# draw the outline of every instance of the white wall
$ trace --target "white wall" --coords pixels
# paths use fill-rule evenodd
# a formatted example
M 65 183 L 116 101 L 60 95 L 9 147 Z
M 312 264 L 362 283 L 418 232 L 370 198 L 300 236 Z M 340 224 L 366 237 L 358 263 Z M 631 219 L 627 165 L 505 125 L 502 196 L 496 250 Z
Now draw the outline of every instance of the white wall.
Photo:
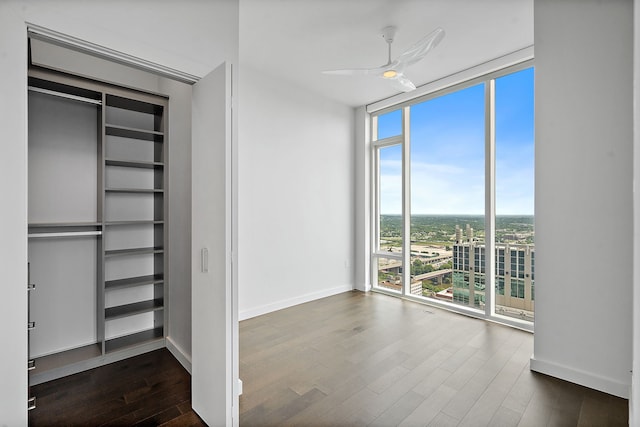
M 0 289 L 0 336 L 3 342 L 0 354 L 0 377 L 2 381 L 0 388 L 0 426 L 18 426 L 27 425 L 26 399 L 27 393 L 27 374 L 25 365 L 27 356 L 26 326 L 27 318 L 26 304 L 27 258 L 27 189 L 26 102 L 26 72 L 27 58 L 26 29 L 20 20 L 19 12 L 10 5 L 0 3 L 0 67 L 2 74 L 0 81 L 0 91 L 2 98 L 0 105 L 0 125 L 3 134 L 0 146 L 0 181 L 2 185 L 2 208 L 0 212 L 0 270 L 2 274 Z
M 575 1 L 535 0 L 536 111 L 536 311 L 534 355 L 531 361 L 532 369 L 623 397 L 628 396 L 632 361 L 632 231 L 633 122 L 632 115 L 633 6 L 631 0 L 600 1 L 596 0 Z
M 282 80 L 264 75 L 241 63 L 239 103 L 239 249 L 238 257 L 239 311 L 241 319 L 352 289 L 353 285 L 354 247 L 354 113 L 352 108 L 325 99 L 303 88 L 289 86 Z

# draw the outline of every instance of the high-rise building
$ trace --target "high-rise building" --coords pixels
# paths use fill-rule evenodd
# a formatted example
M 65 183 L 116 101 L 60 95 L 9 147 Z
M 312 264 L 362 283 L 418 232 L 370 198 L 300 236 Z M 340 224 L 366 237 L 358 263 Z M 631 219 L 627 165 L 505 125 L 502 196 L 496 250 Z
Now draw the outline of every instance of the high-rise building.
M 532 320 L 533 316 L 535 295 L 535 245 L 506 243 L 497 243 L 495 249 L 495 296 L 496 313 Z M 485 300 L 486 277 L 485 264 L 486 254 L 484 242 L 476 242 L 472 238 L 465 241 L 458 241 L 453 247 L 452 281 L 453 285 L 453 302 L 483 308 Z M 458 234 L 456 229 L 456 239 Z

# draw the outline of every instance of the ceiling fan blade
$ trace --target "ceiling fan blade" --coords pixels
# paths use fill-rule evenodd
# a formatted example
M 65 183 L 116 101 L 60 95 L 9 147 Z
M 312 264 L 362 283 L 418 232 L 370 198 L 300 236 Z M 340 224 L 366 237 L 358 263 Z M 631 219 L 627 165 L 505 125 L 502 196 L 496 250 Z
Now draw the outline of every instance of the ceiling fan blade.
M 322 71 L 323 74 L 338 75 L 381 75 L 382 73 L 390 68 L 390 64 L 382 66 L 373 68 L 363 69 L 348 69 L 330 70 Z
M 416 86 L 406 77 L 402 74 L 398 74 L 397 78 L 389 79 L 392 85 L 397 89 L 404 92 L 408 92 L 416 89 Z
M 374 74 L 373 71 L 375 69 L 341 69 L 337 70 L 328 70 L 322 71 L 323 74 L 336 75 L 349 75 L 347 76 L 356 75 L 354 76 L 361 75 L 369 75 Z
M 419 61 L 425 57 L 429 51 L 438 45 L 445 35 L 445 31 L 441 28 L 436 29 L 421 39 L 411 47 L 405 51 L 393 62 L 398 64 L 399 69 L 411 65 Z

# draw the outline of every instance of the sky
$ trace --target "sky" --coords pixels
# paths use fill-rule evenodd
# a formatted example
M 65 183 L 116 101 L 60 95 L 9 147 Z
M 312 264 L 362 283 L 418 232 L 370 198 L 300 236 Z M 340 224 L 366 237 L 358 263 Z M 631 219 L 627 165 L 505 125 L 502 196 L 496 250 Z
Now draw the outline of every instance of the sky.
M 485 144 L 484 115 L 484 83 L 477 85 L 412 106 L 410 114 L 411 200 L 412 214 L 455 214 L 484 215 Z M 496 215 L 534 215 L 534 115 L 533 69 L 530 68 L 496 79 Z M 380 149 L 380 205 L 382 214 L 401 214 L 401 146 L 394 146 Z M 397 110 L 378 117 L 378 139 L 401 134 L 401 111 Z

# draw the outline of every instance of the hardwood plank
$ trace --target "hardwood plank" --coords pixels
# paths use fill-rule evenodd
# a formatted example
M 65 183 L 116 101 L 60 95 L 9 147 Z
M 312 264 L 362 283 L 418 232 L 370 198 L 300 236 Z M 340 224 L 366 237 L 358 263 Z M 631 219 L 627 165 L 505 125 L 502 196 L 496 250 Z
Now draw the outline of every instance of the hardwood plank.
M 502 406 L 498 408 L 498 409 L 492 419 L 490 420 L 489 425 L 496 427 L 515 427 L 519 424 L 522 414 L 518 412 L 508 408 Z
M 166 427 L 207 427 L 206 425 L 199 417 L 195 412 L 191 411 L 181 415 L 165 423 L 161 424 L 161 426 Z
M 454 427 L 458 426 L 459 420 L 456 418 L 441 412 L 428 424 L 428 427 Z
M 456 394 L 456 390 L 442 384 L 438 389 L 431 394 L 430 398 L 426 399 L 398 425 L 402 427 L 406 427 L 420 425 L 427 425 L 439 415 L 442 408 L 446 406 Z
M 410 391 L 399 399 L 376 418 L 369 425 L 373 427 L 385 427 L 398 425 L 408 414 L 413 412 L 424 400 L 424 396 L 421 395 L 412 391 Z

